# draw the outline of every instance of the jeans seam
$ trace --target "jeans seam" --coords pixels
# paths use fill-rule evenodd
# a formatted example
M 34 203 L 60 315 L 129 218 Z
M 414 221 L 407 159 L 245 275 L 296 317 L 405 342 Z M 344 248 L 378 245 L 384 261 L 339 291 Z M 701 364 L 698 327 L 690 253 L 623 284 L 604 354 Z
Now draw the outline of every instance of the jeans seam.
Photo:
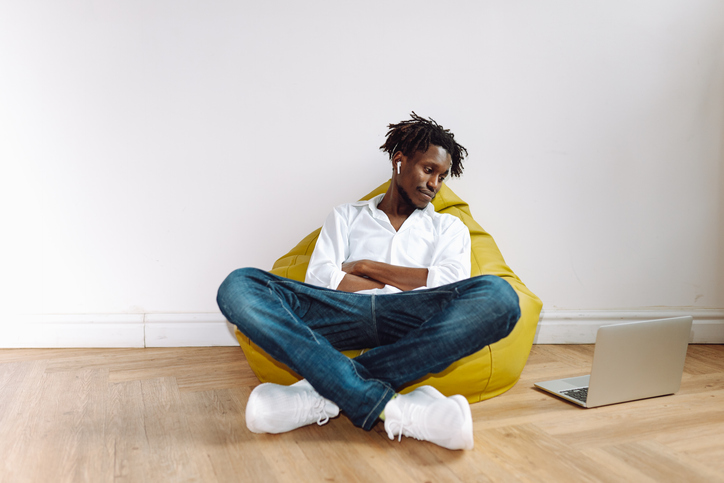
M 272 285 L 278 282 L 271 280 L 267 282 L 267 286 L 272 296 L 276 297 L 277 301 L 279 302 L 283 309 L 291 318 L 295 318 L 297 316 L 288 309 L 285 303 L 283 302 L 281 297 L 275 291 L 272 287 Z M 305 324 L 302 324 L 312 337 L 317 345 L 320 345 L 320 341 L 318 340 L 314 331 Z M 284 283 L 283 281 L 278 283 Z
M 363 422 L 362 427 L 365 428 L 371 416 L 376 419 L 382 412 L 382 410 L 377 411 L 379 407 L 382 402 L 387 396 L 390 391 L 395 392 L 389 388 L 385 388 L 385 392 L 375 405 L 370 411 Z
M 362 424 L 362 427 L 365 427 L 370 418 L 374 416 L 375 414 L 379 415 L 382 411 L 376 412 L 377 409 L 390 391 L 394 391 L 385 384 L 377 380 L 373 380 L 377 383 L 381 384 L 385 387 L 385 391 L 381 399 L 379 399 L 372 409 L 369 411 Z M 357 378 L 363 381 L 370 382 L 370 381 L 361 377 L 357 371 L 355 363 L 352 359 L 348 359 L 348 362 L 351 366 L 353 371 Z
M 371 294 L 371 312 L 372 326 L 375 338 L 376 346 L 380 345 L 378 330 L 377 331 L 376 310 L 375 305 L 376 299 L 375 294 Z

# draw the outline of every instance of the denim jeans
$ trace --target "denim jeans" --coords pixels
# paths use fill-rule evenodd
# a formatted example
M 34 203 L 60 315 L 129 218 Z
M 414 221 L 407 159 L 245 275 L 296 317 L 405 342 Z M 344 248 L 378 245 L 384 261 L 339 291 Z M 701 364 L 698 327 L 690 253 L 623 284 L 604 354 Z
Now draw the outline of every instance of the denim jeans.
M 246 268 L 233 271 L 219 287 L 217 301 L 222 313 L 248 337 L 270 355 L 307 379 L 319 394 L 337 404 L 357 426 L 370 430 L 398 387 L 428 374 L 441 372 L 452 363 L 505 337 L 511 332 L 520 316 L 518 296 L 508 283 L 496 276 L 479 276 L 436 288 L 381 295 L 359 294 L 327 289 L 276 276 L 258 269 Z M 348 359 L 339 350 L 372 348 L 354 359 Z

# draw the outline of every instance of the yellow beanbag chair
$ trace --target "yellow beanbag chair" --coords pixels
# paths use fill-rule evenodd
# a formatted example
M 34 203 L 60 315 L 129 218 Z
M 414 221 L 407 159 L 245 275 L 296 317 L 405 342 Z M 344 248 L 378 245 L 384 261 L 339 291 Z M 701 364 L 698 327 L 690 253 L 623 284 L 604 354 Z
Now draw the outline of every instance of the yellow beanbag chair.
M 447 396 L 461 393 L 472 403 L 496 396 L 510 389 L 518 380 L 530 353 L 541 309 L 543 304 L 521 281 L 506 264 L 494 240 L 471 216 L 468 206 L 444 184 L 433 201 L 436 211 L 457 216 L 470 230 L 472 246 L 472 276 L 488 274 L 496 275 L 507 280 L 519 295 L 521 317 L 513 331 L 505 338 L 477 352 L 454 363 L 441 373 L 430 374 L 405 386 L 400 392 L 408 392 L 421 385 L 431 385 Z M 272 358 L 237 329 L 236 336 L 252 369 L 261 382 L 272 382 L 289 386 L 301 377 Z M 299 281 L 304 281 L 308 264 L 316 243 L 321 227 L 309 235 L 287 254 L 275 262 L 271 273 Z M 389 185 L 388 181 L 361 199 L 366 200 L 385 192 Z M 364 349 L 344 352 L 350 358 L 362 353 Z

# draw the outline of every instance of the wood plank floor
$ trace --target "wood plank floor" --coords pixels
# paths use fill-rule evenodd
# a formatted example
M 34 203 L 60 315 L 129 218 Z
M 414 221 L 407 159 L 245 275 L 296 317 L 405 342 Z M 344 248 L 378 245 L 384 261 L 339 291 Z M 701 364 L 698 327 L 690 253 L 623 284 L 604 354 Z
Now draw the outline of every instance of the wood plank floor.
M 239 348 L 109 349 L 0 350 L 0 482 L 79 482 L 376 481 L 412 482 L 431 481 L 652 481 L 724 481 L 724 345 L 690 345 L 681 389 L 677 395 L 588 410 L 581 409 L 532 388 L 535 381 L 588 373 L 594 348 L 589 345 L 557 346 L 537 345 L 533 350 L 520 382 L 512 390 L 496 398 L 473 405 L 475 449 L 471 451 L 448 451 L 429 443 L 403 438 L 403 442 L 389 441 L 380 423 L 370 433 L 357 429 L 342 415 L 323 427 L 310 426 L 282 435 L 257 435 L 249 432 L 244 425 L 244 407 L 250 391 L 257 383 Z

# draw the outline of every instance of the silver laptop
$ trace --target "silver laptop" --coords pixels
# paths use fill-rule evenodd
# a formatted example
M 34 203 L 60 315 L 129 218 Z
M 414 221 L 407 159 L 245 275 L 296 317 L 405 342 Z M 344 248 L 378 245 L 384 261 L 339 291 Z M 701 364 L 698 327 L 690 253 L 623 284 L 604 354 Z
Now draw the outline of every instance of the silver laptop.
M 600 327 L 597 333 L 593 362 L 590 376 L 583 376 L 536 383 L 535 386 L 576 404 L 588 408 L 677 393 L 680 387 L 693 318 L 689 316 L 665 319 L 617 324 Z

